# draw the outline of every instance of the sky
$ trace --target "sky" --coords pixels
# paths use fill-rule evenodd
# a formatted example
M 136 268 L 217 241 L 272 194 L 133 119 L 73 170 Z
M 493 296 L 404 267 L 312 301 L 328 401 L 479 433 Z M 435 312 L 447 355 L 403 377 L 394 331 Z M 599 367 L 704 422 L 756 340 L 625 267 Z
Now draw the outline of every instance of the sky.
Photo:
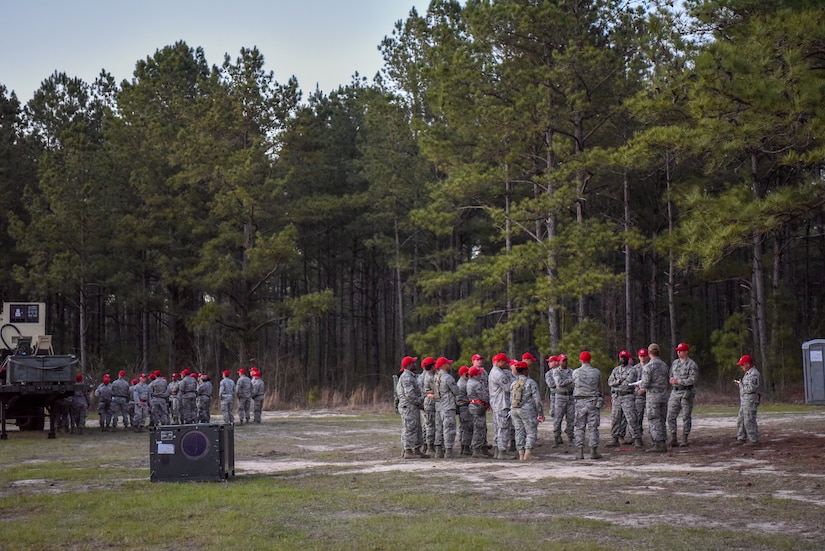
M 221 0 L 0 0 L 0 85 L 4 85 L 8 96 L 13 89 L 22 103 L 28 102 L 44 80 L 57 71 L 92 83 L 104 68 L 119 82 L 131 79 L 137 61 L 153 56 L 156 51 L 181 40 L 192 48 L 203 47 L 208 65 L 221 65 L 226 53 L 235 61 L 242 47 L 257 47 L 265 59 L 265 70 L 274 72 L 275 80 L 284 83 L 294 74 L 305 97 L 318 86 L 325 94 L 349 83 L 356 72 L 370 80 L 384 64 L 377 47 L 383 38 L 392 34 L 395 22 L 406 18 L 413 6 L 421 15 L 426 12 L 429 0 L 245 0 L 237 2 Z

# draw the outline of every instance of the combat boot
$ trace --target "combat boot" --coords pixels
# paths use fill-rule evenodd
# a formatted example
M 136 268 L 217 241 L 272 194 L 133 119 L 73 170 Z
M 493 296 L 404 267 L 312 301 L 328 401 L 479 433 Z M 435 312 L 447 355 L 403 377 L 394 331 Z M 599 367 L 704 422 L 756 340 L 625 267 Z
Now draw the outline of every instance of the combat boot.
M 532 450 L 530 449 L 524 449 L 524 454 L 522 458 L 523 461 L 530 461 L 532 456 Z
M 598 447 L 594 445 L 591 449 L 590 459 L 599 459 L 603 457 L 598 451 Z
M 607 444 L 606 447 L 619 447 L 620 445 L 619 438 L 617 437 L 613 437 L 611 443 Z
M 583 460 L 584 458 L 583 447 L 579 447 L 578 446 L 577 451 L 575 458 L 577 460 Z
M 644 446 L 642 438 L 637 438 L 633 440 L 633 447 L 636 448 L 643 448 Z
M 414 454 L 419 458 L 430 458 L 430 455 L 429 455 L 423 451 L 420 447 L 416 447 L 413 451 Z
M 518 450 L 518 457 L 519 461 L 524 461 L 525 451 L 526 450 Z
M 658 453 L 667 453 L 667 444 L 663 441 L 656 441 L 651 449 L 646 450 L 647 452 Z
M 437 459 L 446 457 L 445 456 L 444 452 L 444 448 L 445 447 L 436 445 L 435 448 L 435 453 L 434 457 Z
M 498 460 L 502 458 L 500 457 L 501 453 L 498 447 L 495 447 L 494 450 L 494 454 L 493 459 L 494 459 Z
M 689 446 L 688 439 L 688 435 L 684 434 L 683 433 L 681 441 L 679 443 L 679 447 L 687 447 Z
M 554 440 L 554 445 L 553 443 L 552 448 L 556 448 L 560 447 L 563 443 L 563 440 L 561 436 L 556 436 Z
M 484 448 L 477 448 L 472 450 L 472 457 L 475 458 L 489 458 L 490 456 L 490 452 Z
M 472 447 L 469 445 L 465 445 L 467 446 L 462 446 L 462 455 L 465 456 L 472 456 L 473 452 Z
M 453 450 L 453 448 L 445 448 L 443 457 L 446 459 L 454 459 L 455 457 Z
M 402 459 L 415 459 L 419 457 L 413 452 L 414 451 L 409 449 L 405 449 L 402 455 Z
M 428 451 L 428 446 L 425 442 L 420 448 L 423 453 L 427 453 Z
M 670 439 L 669 443 L 670 447 L 678 447 L 678 443 L 676 433 L 671 433 Z

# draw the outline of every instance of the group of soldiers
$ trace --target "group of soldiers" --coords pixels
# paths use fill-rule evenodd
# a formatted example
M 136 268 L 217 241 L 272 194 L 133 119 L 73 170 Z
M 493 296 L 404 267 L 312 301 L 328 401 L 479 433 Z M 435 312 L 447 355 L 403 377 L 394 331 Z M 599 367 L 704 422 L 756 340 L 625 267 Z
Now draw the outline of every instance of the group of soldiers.
M 520 360 L 508 358 L 503 352 L 493 356 L 489 374 L 485 368 L 483 355 L 474 354 L 471 367 L 460 366 L 457 382 L 451 372 L 452 359 L 426 357 L 421 362 L 422 373 L 416 374 L 418 357 L 403 357 L 394 388 L 397 411 L 402 415 L 402 458 L 453 458 L 457 455 L 501 459 L 530 460 L 537 440 L 538 424 L 544 421 L 543 400 L 537 383 L 527 375 L 537 360 L 529 351 Z M 678 356 L 669 367 L 661 358 L 658 343 L 637 351 L 638 364 L 630 352 L 623 350 L 618 353 L 619 364 L 613 368 L 607 381 L 611 396 L 611 441 L 607 446 L 631 445 L 643 449 L 643 419 L 647 417 L 651 443 L 648 452 L 667 452 L 669 447 L 689 447 L 698 365 L 689 356 L 689 345 L 681 342 L 675 349 Z M 585 439 L 592 459 L 599 459 L 599 427 L 604 398 L 601 372 L 590 364 L 591 352 L 584 351 L 579 355 L 580 367 L 570 370 L 566 354 L 549 356 L 545 380 L 549 391 L 553 426 L 553 449 L 563 445 L 562 433 L 566 433 L 569 444 L 577 448 L 576 459 L 584 459 Z M 750 355 L 744 355 L 737 364 L 745 371 L 742 379 L 734 381 L 740 389 L 740 408 L 736 444 L 755 444 L 759 442 L 756 418 L 761 380 Z M 492 411 L 493 441 L 488 443 L 486 412 Z M 460 452 L 454 451 L 457 435 Z M 678 426 L 680 418 L 682 427 L 679 438 Z
M 173 373 L 170 381 L 158 370 L 148 374 L 143 373 L 130 381 L 122 369 L 114 381 L 109 374 L 104 374 L 101 382 L 93 392 L 98 404 L 100 431 L 116 430 L 119 421 L 125 429 L 143 433 L 146 425 L 152 426 L 178 424 L 208 423 L 211 419 L 211 405 L 213 397 L 213 384 L 209 375 L 185 369 L 178 373 Z M 235 424 L 235 410 L 240 425 L 251 422 L 260 423 L 265 394 L 264 383 L 259 368 L 253 366 L 248 372 L 244 367 L 237 371 L 237 380 L 233 379 L 229 370 L 223 370 L 218 392 L 224 424 Z M 92 403 L 91 396 L 84 385 L 76 385 L 73 395 L 57 401 L 52 408 L 52 416 L 57 424 L 57 430 L 82 434 L 86 423 L 87 412 Z M 79 373 L 76 377 L 77 382 L 83 382 L 83 376 Z

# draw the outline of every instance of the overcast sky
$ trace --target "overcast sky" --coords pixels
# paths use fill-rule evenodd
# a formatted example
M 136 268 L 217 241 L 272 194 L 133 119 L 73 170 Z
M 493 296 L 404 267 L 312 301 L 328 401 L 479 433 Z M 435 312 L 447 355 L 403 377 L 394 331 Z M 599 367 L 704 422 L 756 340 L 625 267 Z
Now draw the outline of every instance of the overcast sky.
M 355 71 L 371 80 L 383 63 L 377 47 L 383 37 L 392 33 L 395 22 L 406 17 L 414 6 L 422 15 L 429 4 L 428 0 L 252 0 L 236 2 L 215 0 L 0 0 L 0 83 L 6 87 L 8 96 L 13 89 L 22 103 L 27 102 L 42 82 L 57 70 L 91 83 L 104 68 L 119 82 L 131 78 L 136 62 L 182 39 L 192 48 L 203 47 L 209 65 L 220 65 L 226 52 L 234 61 L 242 47 L 258 47 L 265 59 L 267 71 L 274 71 L 276 80 L 284 83 L 294 74 L 305 97 L 318 86 L 326 93 L 349 83 Z

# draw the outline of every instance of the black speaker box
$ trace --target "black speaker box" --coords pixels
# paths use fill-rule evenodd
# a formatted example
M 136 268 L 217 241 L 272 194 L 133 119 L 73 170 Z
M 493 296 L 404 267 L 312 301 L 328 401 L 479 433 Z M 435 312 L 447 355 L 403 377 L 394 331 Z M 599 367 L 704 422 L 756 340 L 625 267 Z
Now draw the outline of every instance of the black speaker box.
M 234 425 L 208 424 L 189 424 L 187 425 L 163 425 L 150 428 L 150 478 L 152 482 L 163 481 L 225 481 L 234 476 Z

